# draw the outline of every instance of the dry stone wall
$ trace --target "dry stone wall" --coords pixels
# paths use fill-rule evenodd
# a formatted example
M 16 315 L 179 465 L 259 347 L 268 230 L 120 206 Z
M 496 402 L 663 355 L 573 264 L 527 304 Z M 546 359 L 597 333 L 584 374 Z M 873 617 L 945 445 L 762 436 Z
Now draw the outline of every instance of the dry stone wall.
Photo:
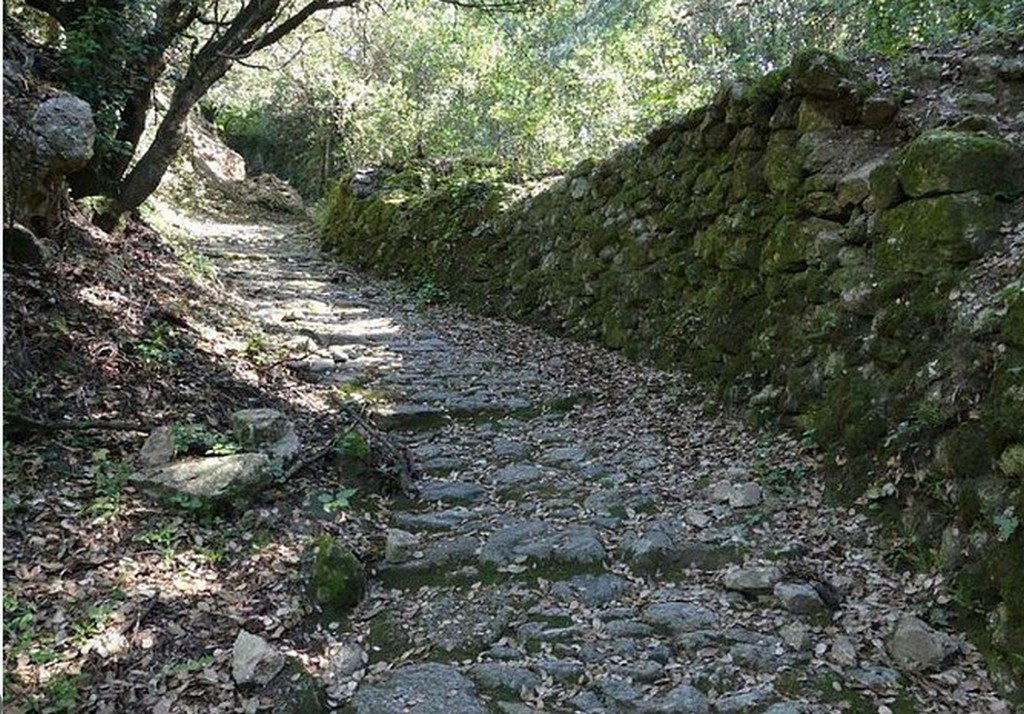
M 588 162 L 525 193 L 516 187 L 418 168 L 358 173 L 343 180 L 329 199 L 324 244 L 347 260 L 446 293 L 475 309 L 511 316 L 673 367 L 687 369 L 762 421 L 777 421 L 818 443 L 836 497 L 866 501 L 894 515 L 902 530 L 961 577 L 964 601 L 985 615 L 978 621 L 997 651 L 1024 653 L 1024 464 L 1024 227 L 1024 152 L 1019 144 L 1001 137 L 991 116 L 968 115 L 962 122 L 924 122 L 904 116 L 903 96 L 876 89 L 846 61 L 825 52 L 798 53 L 790 67 L 749 84 L 734 83 L 721 90 L 713 102 L 599 163 Z M 1024 86 L 1010 59 L 996 57 L 977 72 L 996 103 L 1020 107 Z

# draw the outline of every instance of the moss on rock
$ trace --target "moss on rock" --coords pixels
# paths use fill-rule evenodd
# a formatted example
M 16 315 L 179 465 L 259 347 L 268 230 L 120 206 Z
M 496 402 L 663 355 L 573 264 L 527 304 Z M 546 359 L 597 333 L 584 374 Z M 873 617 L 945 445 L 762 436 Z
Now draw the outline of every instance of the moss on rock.
M 330 616 L 340 616 L 360 602 L 365 591 L 366 577 L 363 565 L 351 550 L 329 536 L 322 536 L 313 541 L 313 560 L 309 580 L 309 593 L 313 602 L 319 606 Z
M 999 228 L 1007 206 L 991 197 L 976 193 L 946 195 L 909 201 L 882 213 L 878 223 L 882 240 L 875 253 L 880 267 L 900 272 L 931 273 L 966 264 L 980 255 L 999 238 Z
M 924 133 L 901 151 L 898 166 L 899 181 L 904 192 L 909 196 L 915 198 L 951 193 L 975 191 L 985 194 L 1014 198 L 1024 192 L 1024 152 L 1007 141 L 983 134 L 972 134 L 948 131 L 932 131 Z

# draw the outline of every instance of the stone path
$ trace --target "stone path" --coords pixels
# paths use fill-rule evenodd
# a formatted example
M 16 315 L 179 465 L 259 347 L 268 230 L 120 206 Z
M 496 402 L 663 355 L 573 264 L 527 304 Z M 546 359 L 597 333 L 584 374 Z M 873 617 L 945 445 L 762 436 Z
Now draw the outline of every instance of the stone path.
M 319 388 L 375 394 L 376 417 L 406 443 L 428 474 L 418 500 L 393 502 L 385 551 L 366 601 L 337 632 L 331 664 L 320 672 L 337 704 L 357 714 L 527 712 L 647 713 L 754 712 L 1008 712 L 994 690 L 975 649 L 942 623 L 950 597 L 940 577 L 899 575 L 887 565 L 875 530 L 861 515 L 825 506 L 811 463 L 791 441 L 756 434 L 720 414 L 683 376 L 639 366 L 603 350 L 445 308 L 425 307 L 390 284 L 372 281 L 321 259 L 292 226 L 193 226 L 225 285 L 251 303 L 253 319 L 306 355 L 298 366 Z

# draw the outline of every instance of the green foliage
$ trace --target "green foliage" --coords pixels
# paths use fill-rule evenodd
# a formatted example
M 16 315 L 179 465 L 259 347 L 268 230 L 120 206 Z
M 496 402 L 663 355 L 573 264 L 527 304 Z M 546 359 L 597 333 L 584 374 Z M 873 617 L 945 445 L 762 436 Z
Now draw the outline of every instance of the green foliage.
M 351 498 L 356 494 L 358 489 L 354 488 L 345 488 L 333 493 L 325 492 L 318 494 L 317 499 L 324 511 L 329 513 L 338 511 L 347 510 L 351 505 Z
M 961 32 L 985 26 L 1010 28 L 1024 20 L 1024 10 L 988 0 L 783 0 L 771 3 L 691 3 L 682 13 L 674 0 L 556 0 L 532 12 L 498 17 L 417 0 L 398 7 L 373 7 L 322 17 L 289 42 L 271 49 L 261 62 L 279 69 L 272 75 L 238 66 L 209 98 L 207 108 L 231 143 L 246 156 L 252 171 L 272 171 L 290 180 L 307 197 L 323 195 L 338 172 L 365 165 L 401 165 L 425 156 L 459 158 L 501 165 L 526 174 L 567 167 L 588 156 L 601 155 L 707 100 L 722 79 L 756 75 L 785 65 L 794 49 L 813 46 L 848 52 L 863 50 L 893 52 L 921 43 L 940 43 Z M 785 74 L 777 71 L 760 91 L 784 80 Z
M 1020 525 L 1020 521 L 1015 512 L 1013 507 L 1009 507 L 993 518 L 993 522 L 997 530 L 997 539 L 1002 543 L 1007 543 L 1017 531 Z
M 355 461 L 364 461 L 370 458 L 371 454 L 371 450 L 369 444 L 360 432 L 354 429 L 347 432 L 338 442 L 337 449 L 344 458 Z
M 90 464 L 87 468 L 87 472 L 94 478 L 94 490 L 93 499 L 86 507 L 85 511 L 102 519 L 115 515 L 121 509 L 124 499 L 124 486 L 133 470 L 131 464 L 126 461 L 110 461 L 108 449 L 100 448 L 92 452 Z

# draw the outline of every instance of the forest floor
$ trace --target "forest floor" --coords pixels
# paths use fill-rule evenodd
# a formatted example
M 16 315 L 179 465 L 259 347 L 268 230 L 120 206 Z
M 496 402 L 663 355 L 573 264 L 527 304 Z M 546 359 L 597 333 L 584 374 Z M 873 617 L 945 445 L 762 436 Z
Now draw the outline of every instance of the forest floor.
M 243 628 L 297 659 L 325 685 L 332 711 L 346 706 L 357 712 L 805 712 L 1007 712 L 976 649 L 954 628 L 952 593 L 941 575 L 905 567 L 928 561 L 906 543 L 885 539 L 865 515 L 826 504 L 810 445 L 749 429 L 717 406 L 685 377 L 636 364 L 608 351 L 431 303 L 438 293 L 426 284 L 416 292 L 358 275 L 320 256 L 309 225 L 276 217 L 193 215 L 157 210 L 163 237 L 137 225 L 113 239 L 73 217 L 66 240 L 42 266 L 4 266 L 4 709 L 13 712 L 257 712 L 260 693 L 241 691 L 232 679 L 232 643 Z M 387 495 L 326 459 L 262 494 L 256 505 L 230 517 L 204 518 L 145 499 L 128 481 L 146 433 L 172 422 L 188 433 L 225 441 L 231 411 L 252 407 L 279 408 L 295 422 L 308 453 L 335 442 L 350 425 L 341 406 L 358 403 L 409 450 L 420 470 L 417 499 Z M 306 598 L 308 546 L 324 533 L 343 540 L 372 571 L 367 596 L 344 622 L 325 619 Z M 917 646 L 956 649 L 924 671 L 913 671 L 893 650 L 893 631 L 910 615 L 927 622 Z M 382 559 L 389 529 L 410 542 L 409 552 Z

